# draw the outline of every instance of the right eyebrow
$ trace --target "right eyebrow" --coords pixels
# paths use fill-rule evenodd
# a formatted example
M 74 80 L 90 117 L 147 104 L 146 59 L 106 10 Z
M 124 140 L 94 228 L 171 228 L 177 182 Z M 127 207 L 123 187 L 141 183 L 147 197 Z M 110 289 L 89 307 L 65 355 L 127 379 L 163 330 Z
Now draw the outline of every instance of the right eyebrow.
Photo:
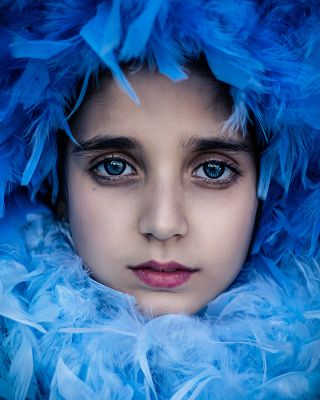
M 140 143 L 136 139 L 124 136 L 117 136 L 105 135 L 101 136 L 99 135 L 90 139 L 78 142 L 80 147 L 75 147 L 72 151 L 72 153 L 79 154 L 100 150 L 104 150 L 112 148 L 116 148 L 122 150 L 137 150 L 142 151 L 142 147 Z

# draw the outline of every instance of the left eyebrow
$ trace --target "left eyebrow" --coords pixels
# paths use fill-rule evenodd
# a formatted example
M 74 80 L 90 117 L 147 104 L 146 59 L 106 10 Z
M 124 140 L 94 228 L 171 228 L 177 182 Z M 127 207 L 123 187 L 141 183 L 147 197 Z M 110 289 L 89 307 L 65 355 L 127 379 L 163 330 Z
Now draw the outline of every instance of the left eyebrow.
M 222 150 L 236 152 L 243 152 L 251 154 L 254 154 L 254 150 L 252 145 L 249 142 L 241 141 L 237 139 L 229 137 L 201 137 L 191 136 L 187 141 L 183 140 L 181 143 L 182 150 L 196 152 L 212 150 Z
M 104 150 L 112 148 L 116 148 L 122 150 L 137 150 L 142 151 L 142 147 L 140 143 L 136 139 L 123 136 L 119 136 L 115 137 L 115 136 L 104 135 L 102 136 L 96 136 L 88 140 L 80 141 L 78 142 L 80 146 L 73 149 L 72 153 L 78 154 L 100 150 Z

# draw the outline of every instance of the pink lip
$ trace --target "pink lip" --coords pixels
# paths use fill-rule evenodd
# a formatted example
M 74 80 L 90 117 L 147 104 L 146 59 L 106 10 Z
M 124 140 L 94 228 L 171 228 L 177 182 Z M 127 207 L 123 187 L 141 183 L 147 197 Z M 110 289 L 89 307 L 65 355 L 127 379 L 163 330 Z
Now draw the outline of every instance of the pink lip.
M 175 262 L 160 263 L 152 260 L 145 263 L 130 267 L 133 271 L 136 276 L 144 283 L 148 285 L 153 287 L 166 288 L 171 288 L 176 287 L 188 281 L 193 273 L 199 269 L 190 268 Z
M 142 268 L 149 268 L 158 271 L 183 270 L 193 272 L 199 269 L 194 268 L 191 268 L 175 262 L 173 261 L 162 263 L 158 262 L 154 260 L 151 260 L 144 263 L 131 267 L 131 268 L 135 269 Z

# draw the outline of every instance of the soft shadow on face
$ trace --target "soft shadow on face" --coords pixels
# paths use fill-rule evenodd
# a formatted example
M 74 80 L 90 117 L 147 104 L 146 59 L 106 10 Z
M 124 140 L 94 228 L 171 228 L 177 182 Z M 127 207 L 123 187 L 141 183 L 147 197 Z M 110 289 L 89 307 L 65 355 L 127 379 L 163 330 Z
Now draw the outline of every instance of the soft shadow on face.
M 151 313 L 155 316 L 170 313 L 194 314 L 230 285 L 239 272 L 245 260 L 251 240 L 258 203 L 256 192 L 256 171 L 254 157 L 250 143 L 239 134 L 231 137 L 222 132 L 223 123 L 232 111 L 219 92 L 217 83 L 193 71 L 187 81 L 175 83 L 163 76 L 143 69 L 131 76 L 130 81 L 142 104 L 138 106 L 111 80 L 105 79 L 100 90 L 83 103 L 73 119 L 71 127 L 74 135 L 82 146 L 81 150 L 69 142 L 66 157 L 66 178 L 68 218 L 76 249 L 96 280 L 115 289 L 135 296 L 140 310 Z M 130 268 L 150 260 L 164 263 L 173 261 L 197 270 L 179 284 L 153 286 L 137 276 Z M 172 282 L 180 278 L 163 278 L 151 273 L 149 279 Z

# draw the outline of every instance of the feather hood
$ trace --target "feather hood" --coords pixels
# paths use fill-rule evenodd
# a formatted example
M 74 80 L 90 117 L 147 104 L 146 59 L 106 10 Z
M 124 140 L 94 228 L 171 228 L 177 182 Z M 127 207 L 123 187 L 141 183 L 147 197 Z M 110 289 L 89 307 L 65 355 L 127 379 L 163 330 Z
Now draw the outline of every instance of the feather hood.
M 222 2 L 214 0 L 114 0 L 12 1 L 2 0 L 0 7 L 0 164 L 1 263 L 0 272 L 0 397 L 7 399 L 65 398 L 164 399 L 269 399 L 315 399 L 320 397 L 320 276 L 319 272 L 320 196 L 320 57 L 320 7 L 316 0 L 229 0 Z M 169 315 L 151 319 L 136 312 L 134 298 L 96 283 L 88 275 L 74 251 L 67 226 L 56 220 L 50 211 L 37 201 L 38 194 L 50 193 L 53 202 L 58 195 L 57 138 L 65 133 L 74 141 L 67 121 L 83 101 L 90 77 L 107 68 L 120 86 L 135 102 L 140 102 L 120 66 L 128 62 L 146 64 L 175 81 L 188 78 L 185 67 L 188 60 L 197 59 L 201 54 L 205 57 L 214 76 L 229 85 L 234 107 L 226 126 L 245 130 L 249 120 L 254 123 L 257 140 L 266 148 L 261 155 L 258 194 L 262 204 L 261 216 L 247 262 L 232 287 L 194 316 Z

